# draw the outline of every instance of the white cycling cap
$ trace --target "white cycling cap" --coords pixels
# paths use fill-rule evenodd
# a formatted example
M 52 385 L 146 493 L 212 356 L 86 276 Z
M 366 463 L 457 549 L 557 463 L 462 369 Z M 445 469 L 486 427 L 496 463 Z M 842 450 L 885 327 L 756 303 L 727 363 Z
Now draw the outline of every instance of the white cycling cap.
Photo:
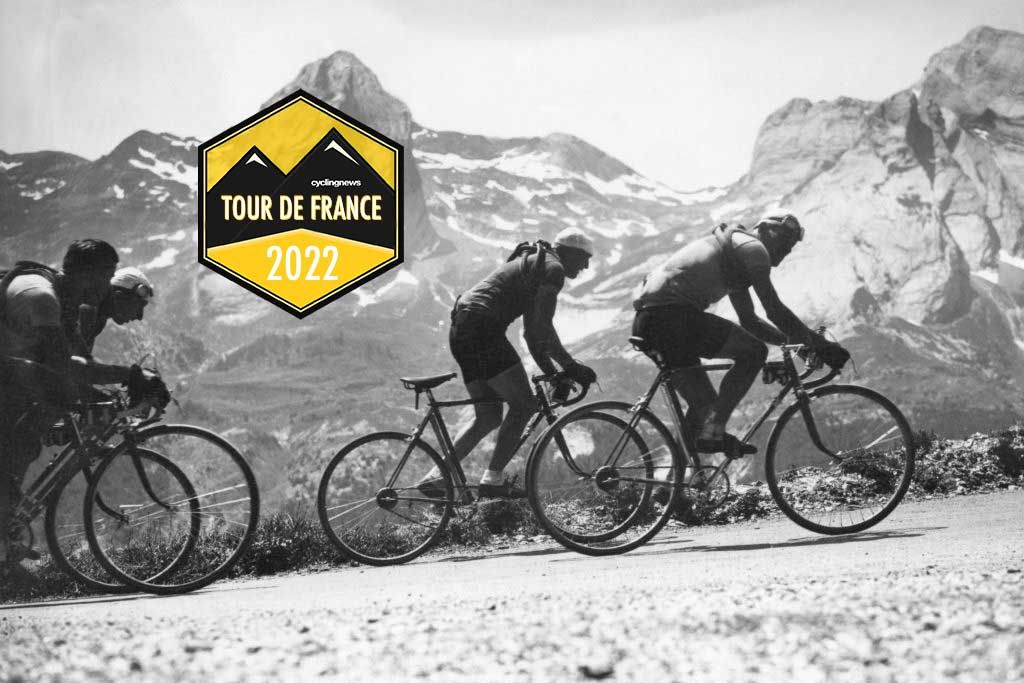
M 142 298 L 148 300 L 154 297 L 154 291 L 152 283 L 146 275 L 140 270 L 134 267 L 124 267 L 116 271 L 110 282 L 111 286 L 130 291 Z
M 554 242 L 556 246 L 560 245 L 565 247 L 577 249 L 586 253 L 590 256 L 593 256 L 594 250 L 593 242 L 580 228 L 571 227 L 563 230 L 556 235 Z

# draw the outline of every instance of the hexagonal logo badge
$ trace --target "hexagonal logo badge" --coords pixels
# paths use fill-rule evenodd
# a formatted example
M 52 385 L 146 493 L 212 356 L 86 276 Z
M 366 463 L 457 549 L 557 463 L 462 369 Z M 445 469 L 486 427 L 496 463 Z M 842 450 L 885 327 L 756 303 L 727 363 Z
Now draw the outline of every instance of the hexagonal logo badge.
M 302 318 L 403 262 L 402 146 L 303 91 L 298 91 L 199 146 L 199 262 L 296 316 Z

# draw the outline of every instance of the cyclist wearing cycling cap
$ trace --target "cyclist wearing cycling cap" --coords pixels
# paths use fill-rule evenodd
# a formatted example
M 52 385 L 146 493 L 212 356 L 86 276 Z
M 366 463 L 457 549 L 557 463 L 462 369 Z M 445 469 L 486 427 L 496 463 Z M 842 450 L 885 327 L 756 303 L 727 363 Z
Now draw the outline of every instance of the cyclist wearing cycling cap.
M 574 382 L 587 386 L 597 378 L 592 369 L 575 361 L 564 348 L 553 326 L 557 298 L 566 278 L 573 279 L 586 269 L 594 252 L 593 243 L 584 232 L 576 228 L 567 228 L 556 235 L 553 247 L 542 241 L 525 249 L 522 255 L 513 257 L 456 300 L 449 339 L 451 351 L 459 366 L 468 392 L 473 399 L 501 401 L 509 405 L 502 419 L 502 403 L 477 403 L 473 420 L 454 440 L 455 455 L 461 460 L 488 434 L 498 429 L 495 449 L 479 489 L 481 495 L 487 497 L 524 497 L 525 493 L 503 477 L 504 470 L 512 456 L 517 442 L 535 408 L 531 389 L 521 359 L 506 336 L 507 327 L 522 315 L 524 323 L 524 335 L 529 351 L 543 373 L 554 374 L 556 362 Z
M 698 367 L 673 375 L 673 384 L 689 405 L 686 418 L 690 432 L 697 435 L 696 448 L 702 452 L 725 452 L 733 456 L 756 452 L 756 447 L 742 444 L 725 430 L 732 412 L 750 388 L 767 356 L 766 344 L 802 343 L 818 349 L 826 363 L 840 368 L 850 356 L 845 349 L 808 328 L 780 300 L 770 278 L 771 267 L 777 267 L 804 236 L 804 229 L 794 215 L 785 214 L 765 217 L 749 233 L 741 226 L 719 225 L 712 234 L 685 245 L 644 279 L 635 291 L 633 335 L 644 337 L 670 366 L 699 366 L 700 358 L 729 358 L 735 363 L 724 376 L 717 395 L 705 371 Z M 738 316 L 739 325 L 705 311 L 727 294 Z M 749 291 L 753 287 L 771 324 L 757 316 Z
M 80 311 L 78 333 L 73 344 L 73 352 L 91 360 L 95 341 L 111 319 L 120 326 L 143 318 L 145 309 L 155 295 L 152 283 L 142 271 L 134 267 L 125 267 L 116 271 L 110 282 L 109 294 L 95 307 L 83 306 Z

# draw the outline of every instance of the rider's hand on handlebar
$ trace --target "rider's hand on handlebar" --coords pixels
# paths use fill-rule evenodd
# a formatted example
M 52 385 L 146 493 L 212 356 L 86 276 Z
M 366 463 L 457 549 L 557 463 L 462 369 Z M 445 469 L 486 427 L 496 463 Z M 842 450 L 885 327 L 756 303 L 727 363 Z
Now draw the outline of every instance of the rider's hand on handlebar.
M 842 369 L 845 364 L 850 360 L 851 354 L 837 342 L 826 342 L 826 344 L 815 350 L 824 363 L 832 369 L 837 371 Z
M 576 384 L 569 377 L 564 377 L 556 382 L 552 395 L 552 400 L 560 402 L 564 402 L 570 395 Z
M 588 387 L 598 379 L 595 371 L 589 367 L 579 362 L 574 361 L 564 369 L 565 375 L 578 384 Z
M 147 399 L 152 403 L 155 408 L 162 410 L 170 401 L 170 395 L 165 383 L 157 373 L 143 369 L 138 365 L 133 365 L 130 370 L 127 385 L 130 406 L 134 406 Z

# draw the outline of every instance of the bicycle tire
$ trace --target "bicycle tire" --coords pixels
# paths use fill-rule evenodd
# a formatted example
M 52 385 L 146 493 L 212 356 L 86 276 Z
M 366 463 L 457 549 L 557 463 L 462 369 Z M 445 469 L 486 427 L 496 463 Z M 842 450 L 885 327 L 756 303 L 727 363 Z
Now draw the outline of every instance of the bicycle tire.
M 194 591 L 209 585 L 226 575 L 251 546 L 259 519 L 260 501 L 258 487 L 251 468 L 236 448 L 215 432 L 189 425 L 172 424 L 152 426 L 131 434 L 99 466 L 87 493 L 83 515 L 89 544 L 97 558 L 112 575 L 139 590 L 157 594 L 178 594 Z M 153 450 L 170 459 L 180 468 L 193 487 L 194 495 L 187 500 L 173 501 L 177 506 L 187 502 L 191 511 L 170 529 L 165 529 L 160 539 L 145 539 L 143 544 L 151 554 L 161 548 L 160 541 L 165 537 L 177 543 L 181 529 L 200 525 L 193 548 L 172 571 L 153 576 L 145 569 L 150 559 L 143 555 L 121 552 L 111 544 L 102 544 L 96 530 L 98 497 L 117 502 L 117 468 L 139 448 Z M 194 509 L 194 502 L 199 504 L 198 513 Z
M 101 592 L 119 594 L 133 592 L 137 589 L 118 580 L 106 570 L 96 558 L 89 546 L 82 513 L 84 500 L 88 487 L 88 478 L 84 470 L 80 470 L 52 495 L 46 505 L 44 529 L 51 558 L 60 570 L 72 577 L 76 582 Z M 139 449 L 139 455 L 150 460 L 170 473 L 180 484 L 185 494 L 193 498 L 194 492 L 190 483 L 172 462 L 155 452 Z M 156 574 L 154 578 L 174 570 L 184 559 L 183 553 L 170 562 L 166 568 Z
M 648 410 L 635 411 L 629 403 L 602 401 L 583 405 L 563 415 L 545 430 L 532 449 L 527 464 L 527 488 L 530 505 L 544 529 L 564 547 L 586 555 L 601 556 L 624 553 L 643 545 L 662 529 L 669 519 L 677 503 L 685 470 L 685 459 L 671 433 L 659 419 Z M 598 443 L 613 441 L 607 453 L 597 448 Z
M 317 514 L 326 535 L 341 552 L 351 559 L 370 565 L 383 566 L 406 563 L 423 554 L 434 544 L 449 522 L 455 501 L 451 473 L 437 452 L 428 444 L 407 434 L 395 432 L 381 432 L 364 436 L 348 444 L 336 453 L 322 475 L 317 494 Z M 431 497 L 416 488 L 426 480 L 434 481 L 434 490 L 443 496 Z M 385 465 L 385 460 L 392 464 L 401 463 L 402 470 L 397 472 Z M 412 532 L 417 526 L 426 530 L 417 536 Z
M 894 404 L 878 392 L 856 385 L 828 385 L 810 392 L 808 407 L 824 446 L 846 456 L 835 461 L 813 445 L 799 401 L 784 409 L 769 438 L 765 460 L 765 473 L 770 492 L 784 514 L 800 526 L 816 533 L 835 535 L 864 531 L 886 518 L 902 500 L 911 482 L 914 468 L 916 447 L 908 421 Z M 804 424 L 805 429 L 785 428 L 790 424 Z M 799 415 L 804 419 L 796 423 L 793 418 Z M 843 522 L 844 512 L 850 520 Z

